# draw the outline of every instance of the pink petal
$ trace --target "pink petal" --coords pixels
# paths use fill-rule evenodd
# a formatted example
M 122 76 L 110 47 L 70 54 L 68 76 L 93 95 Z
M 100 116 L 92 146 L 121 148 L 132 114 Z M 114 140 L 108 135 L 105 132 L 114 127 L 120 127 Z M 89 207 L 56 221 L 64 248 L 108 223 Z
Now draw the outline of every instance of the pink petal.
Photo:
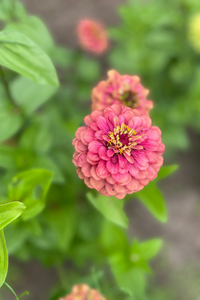
M 121 114 L 123 106 L 120 104 L 113 104 L 111 107 L 111 108 L 118 117 L 120 114 Z
M 84 167 L 83 166 L 86 162 L 86 158 L 87 154 L 88 153 L 84 152 L 80 154 L 79 154 L 76 160 L 77 161 L 77 165 L 80 167 Z
M 157 177 L 157 173 L 155 169 L 155 168 L 150 165 L 149 164 L 147 179 L 152 180 L 153 180 Z
M 160 143 L 156 151 L 162 154 L 162 152 L 163 154 L 165 150 L 165 146 L 162 142 L 161 145 Z
M 132 151 L 131 153 L 134 159 L 134 166 L 140 170 L 145 170 L 147 169 L 149 165 L 147 156 L 145 154 L 143 150 L 139 151 L 135 150 L 137 151 Z
M 93 121 L 97 121 L 96 120 L 98 117 L 103 115 L 103 112 L 98 110 L 94 110 L 91 114 L 91 117 Z
M 100 147 L 99 152 L 100 153 L 98 153 L 101 159 L 108 161 L 110 159 L 107 155 L 107 148 L 105 146 L 101 146 L 103 147 Z
M 131 156 L 128 155 L 124 152 L 123 154 L 127 161 L 132 164 L 134 163 L 134 158 L 130 155 Z
M 82 131 L 80 135 L 81 137 L 82 142 L 86 145 L 89 145 L 87 144 L 94 140 L 94 133 L 95 135 L 94 131 L 89 128 L 85 129 L 87 130 Z
M 110 197 L 110 196 L 107 192 L 104 186 L 100 191 L 101 194 L 105 196 Z
M 97 153 L 99 152 L 100 146 L 101 148 L 103 144 L 101 142 L 97 141 L 91 141 L 93 142 L 89 143 L 88 148 L 90 152 Z
M 91 176 L 97 181 L 102 179 L 96 174 L 96 166 L 94 165 L 93 164 L 90 170 Z
M 104 179 L 110 176 L 110 174 L 107 170 L 106 166 L 106 162 L 104 160 L 100 160 L 97 166 L 96 171 L 97 175 L 101 178 Z
M 107 192 L 110 196 L 112 196 L 116 194 L 116 192 L 113 187 L 114 186 L 108 183 L 106 183 L 105 186 L 105 188 Z
M 153 164 L 151 164 L 153 168 L 154 166 L 154 168 L 161 167 L 163 165 L 163 161 L 164 161 L 163 157 L 159 154 L 156 153 L 157 158 L 157 162 Z
M 97 180 L 99 181 L 95 180 L 92 176 L 90 179 L 90 182 L 94 189 L 97 189 L 95 190 L 100 191 L 105 185 L 105 180 Z
M 107 152 L 107 156 L 110 157 L 111 157 L 116 153 L 112 150 L 114 149 L 109 149 Z
M 155 163 L 157 162 L 157 157 L 155 152 L 151 151 L 145 151 L 146 156 L 148 157 L 149 163 L 152 163 L 150 164 Z
M 91 177 L 90 171 L 91 167 L 91 165 L 87 162 L 86 162 L 81 169 L 81 170 L 85 177 Z
M 113 180 L 112 176 L 110 176 L 106 178 L 106 181 L 111 184 L 114 184 L 115 182 L 115 180 Z
M 119 193 L 126 193 L 127 192 L 127 188 L 124 186 L 119 186 L 119 185 L 115 183 L 113 186 L 116 192 Z
M 99 130 L 98 126 L 97 126 L 96 122 L 93 122 L 90 124 L 90 128 L 95 131 L 95 132 Z
M 118 116 L 120 127 L 122 123 L 126 124 L 126 120 L 124 116 L 125 115 L 120 115 L 119 118 Z
M 90 178 L 85 177 L 84 180 L 84 182 L 88 187 L 89 188 L 93 189 L 93 187 L 90 182 Z
M 77 130 L 75 135 L 77 139 L 80 139 L 80 134 L 86 130 L 87 128 L 84 126 L 80 127 L 77 129 Z
M 87 115 L 84 119 L 84 122 L 87 126 L 91 126 L 90 125 L 92 122 L 91 115 Z
M 77 168 L 76 171 L 80 179 L 84 179 L 85 178 L 82 172 L 81 173 L 81 168 Z
M 134 165 L 130 164 L 129 167 L 129 171 L 132 176 L 136 178 L 136 177 L 139 173 L 139 171 Z
M 101 130 L 105 133 L 107 134 L 110 130 L 110 129 L 107 123 L 105 118 L 103 116 L 99 116 L 96 121 L 97 125 L 99 128 Z
M 118 199 L 124 199 L 126 195 L 125 193 L 123 194 L 117 194 L 114 196 Z
M 75 150 L 80 153 L 80 152 L 84 152 L 87 151 L 87 146 L 83 144 L 81 140 L 77 140 L 75 144 Z
M 121 185 L 125 185 L 129 183 L 131 179 L 131 177 L 129 173 L 123 174 L 118 173 L 116 174 L 112 174 L 112 178 L 118 183 Z
M 140 144 L 144 147 L 143 148 L 149 151 L 156 151 L 158 147 L 158 145 L 157 141 L 153 141 L 153 140 L 146 139 L 145 141 Z
M 147 131 L 147 137 L 148 139 L 157 141 L 160 137 L 159 130 L 151 129 Z
M 114 174 L 118 173 L 119 169 L 119 165 L 118 162 L 114 164 L 110 161 L 112 160 L 110 160 L 106 162 L 106 167 L 108 171 L 112 174 Z
M 149 183 L 149 179 L 142 179 L 144 180 L 140 180 L 140 183 L 145 186 Z
M 120 167 L 122 169 L 127 169 L 128 172 L 128 166 L 129 164 L 126 158 L 121 155 L 118 155 L 119 168 Z
M 87 154 L 87 160 L 88 158 L 90 162 L 91 161 L 98 162 L 100 159 L 99 155 L 95 153 L 89 151 Z
M 128 189 L 128 190 L 133 191 L 137 191 L 139 186 L 139 181 L 135 179 L 132 177 L 131 180 L 126 186 Z

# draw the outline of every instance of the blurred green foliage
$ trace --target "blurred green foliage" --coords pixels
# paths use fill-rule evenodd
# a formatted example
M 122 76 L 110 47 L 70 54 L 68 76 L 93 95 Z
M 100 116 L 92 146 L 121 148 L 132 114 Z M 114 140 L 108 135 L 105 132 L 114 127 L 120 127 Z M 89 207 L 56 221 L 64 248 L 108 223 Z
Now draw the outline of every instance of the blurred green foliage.
M 171 155 L 176 150 L 184 150 L 188 148 L 190 141 L 189 137 L 187 133 L 187 128 L 191 127 L 199 131 L 200 117 L 200 87 L 199 83 L 200 77 L 200 65 L 199 54 L 197 54 L 190 44 L 188 34 L 188 28 L 190 21 L 194 15 L 200 11 L 200 2 L 196 0 L 179 0 L 175 1 L 155 0 L 148 1 L 144 0 L 129 0 L 126 5 L 120 6 L 119 11 L 121 19 L 121 25 L 116 28 L 110 28 L 110 35 L 115 43 L 109 55 L 109 61 L 111 66 L 122 73 L 137 74 L 142 78 L 142 83 L 151 91 L 149 96 L 154 102 L 154 108 L 151 113 L 153 123 L 160 127 L 163 133 L 162 137 L 166 147 L 166 154 Z

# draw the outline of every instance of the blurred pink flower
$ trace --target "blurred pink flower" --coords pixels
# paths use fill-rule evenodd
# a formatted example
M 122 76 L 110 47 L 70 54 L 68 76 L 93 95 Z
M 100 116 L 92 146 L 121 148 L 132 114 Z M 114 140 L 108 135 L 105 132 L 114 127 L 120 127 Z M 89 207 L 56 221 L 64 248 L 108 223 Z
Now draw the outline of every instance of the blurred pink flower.
M 153 108 L 153 101 L 147 100 L 146 97 L 150 92 L 142 86 L 140 82 L 140 78 L 137 76 L 121 75 L 114 70 L 108 71 L 108 80 L 102 81 L 93 89 L 92 94 L 92 110 L 96 109 L 101 110 L 111 105 L 116 103 L 120 103 L 133 109 L 137 109 L 143 113 L 148 114 L 149 110 Z
M 107 300 L 96 290 L 92 289 L 88 286 L 85 284 L 82 284 L 78 285 L 74 285 L 72 289 L 71 293 L 64 298 L 60 298 L 59 300 Z
M 107 48 L 108 46 L 108 42 L 106 30 L 104 29 L 103 25 L 95 21 L 89 20 L 82 20 L 78 25 L 78 35 L 80 43 L 84 49 L 88 50 L 94 53 L 99 54 L 103 53 Z
M 126 107 L 120 104 L 115 104 L 101 111 L 95 110 L 90 115 L 86 116 L 84 120 L 86 127 L 80 127 L 76 132 L 76 137 L 72 140 L 76 150 L 73 156 L 73 162 L 77 168 L 77 173 L 79 178 L 83 179 L 85 183 L 89 188 L 98 190 L 102 195 L 109 196 L 114 196 L 120 199 L 124 198 L 128 192 L 128 194 L 139 191 L 152 180 L 156 178 L 159 170 L 163 163 L 163 159 L 162 155 L 165 149 L 161 139 L 161 132 L 159 128 L 155 126 L 151 126 L 151 120 L 149 116 L 137 110 Z

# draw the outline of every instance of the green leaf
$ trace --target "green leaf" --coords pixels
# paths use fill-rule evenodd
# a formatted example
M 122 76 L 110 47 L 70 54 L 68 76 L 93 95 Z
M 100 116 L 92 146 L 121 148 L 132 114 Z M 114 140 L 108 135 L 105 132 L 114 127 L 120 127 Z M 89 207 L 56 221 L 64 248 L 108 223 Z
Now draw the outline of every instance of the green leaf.
M 11 20 L 13 17 L 18 18 L 24 17 L 26 14 L 26 12 L 22 4 L 22 3 L 19 2 L 15 0 L 11 1 L 12 0 L 1 0 L 0 3 L 0 20 L 7 21 L 11 21 Z
M 21 217 L 25 220 L 32 218 L 42 211 L 45 205 L 45 199 L 53 177 L 53 173 L 49 171 L 41 169 L 34 169 L 29 171 L 23 172 L 14 177 L 11 184 L 9 186 L 9 197 L 10 201 L 20 201 L 25 204 L 27 208 L 25 212 Z
M 116 257 L 111 257 L 109 260 L 110 265 L 115 278 L 117 283 L 121 290 L 130 295 L 132 300 L 138 300 L 147 299 L 144 297 L 145 293 L 145 281 L 146 283 L 145 276 L 145 271 L 135 266 L 127 270 L 123 270 L 121 264 L 122 263 L 123 265 L 123 261 L 121 261 Z
M 59 84 L 56 72 L 54 66 L 49 58 L 42 49 L 38 46 L 30 39 L 26 36 L 16 31 L 9 30 L 5 30 L 0 32 L 0 64 L 26 77 L 27 77 L 40 84 L 48 84 L 58 86 Z
M 19 113 L 15 111 L 11 107 L 3 105 L 0 104 L 0 121 L 1 125 L 0 138 L 0 142 L 5 140 L 9 138 L 17 132 L 20 128 L 23 123 L 23 120 Z
M 100 195 L 98 195 L 95 199 L 91 193 L 87 193 L 87 197 L 94 207 L 103 214 L 104 217 L 111 222 L 125 228 L 129 227 L 128 226 L 128 219 L 123 210 L 123 201 L 119 200 L 114 197 L 108 197 Z
M 170 175 L 176 171 L 179 167 L 178 165 L 171 165 L 169 166 L 162 166 L 160 170 L 156 179 L 157 180 L 159 180 L 164 178 Z
M 11 30 L 17 31 L 25 35 L 29 38 L 40 47 L 47 53 L 49 54 L 52 50 L 54 47 L 54 43 L 52 38 L 47 28 L 43 22 L 38 18 L 34 16 L 26 16 L 23 18 L 19 18 L 21 19 L 7 24 L 6 29 Z
M 144 189 L 136 193 L 135 194 L 135 195 L 147 208 L 154 216 L 156 218 L 161 222 L 165 223 L 166 221 L 167 223 L 167 213 L 165 204 L 164 199 L 160 191 L 156 186 L 154 182 L 150 182 Z
M 29 79 L 24 77 L 18 77 L 15 81 L 11 83 L 11 91 L 14 96 L 15 101 L 17 105 L 23 109 L 23 111 L 26 115 L 30 115 L 43 104 L 51 98 L 55 93 L 57 89 L 58 88 L 52 85 L 41 85 L 37 84 Z
M 13 203 L 9 203 L 1 204 L 0 207 L 0 229 L 1 231 L 4 227 L 17 218 L 22 214 L 26 207 L 23 203 L 19 202 L 11 202 Z
M 7 251 L 6 244 L 3 232 L 3 230 L 0 230 L 0 288 L 4 283 L 7 275 L 8 265 L 8 255 Z
M 132 245 L 131 250 L 134 253 L 138 253 L 143 260 L 147 261 L 151 259 L 155 256 L 157 255 L 157 254 L 160 250 L 162 246 L 163 242 L 161 239 L 154 239 L 140 243 L 135 239 Z

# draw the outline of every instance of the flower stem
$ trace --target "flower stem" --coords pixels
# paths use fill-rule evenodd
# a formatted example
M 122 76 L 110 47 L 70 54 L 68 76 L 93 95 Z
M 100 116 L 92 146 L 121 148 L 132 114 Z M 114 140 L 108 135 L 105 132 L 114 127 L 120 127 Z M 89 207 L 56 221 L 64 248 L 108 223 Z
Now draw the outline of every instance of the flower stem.
M 15 108 L 16 106 L 10 90 L 9 85 L 7 81 L 3 70 L 1 66 L 0 67 L 0 74 L 5 90 L 8 97 L 11 103 Z
M 16 300 L 19 300 L 22 296 L 27 295 L 30 293 L 27 291 L 22 294 L 18 297 L 14 290 L 9 286 L 11 285 L 8 285 L 5 281 L 4 283 L 8 288 L 14 295 L 16 298 Z

